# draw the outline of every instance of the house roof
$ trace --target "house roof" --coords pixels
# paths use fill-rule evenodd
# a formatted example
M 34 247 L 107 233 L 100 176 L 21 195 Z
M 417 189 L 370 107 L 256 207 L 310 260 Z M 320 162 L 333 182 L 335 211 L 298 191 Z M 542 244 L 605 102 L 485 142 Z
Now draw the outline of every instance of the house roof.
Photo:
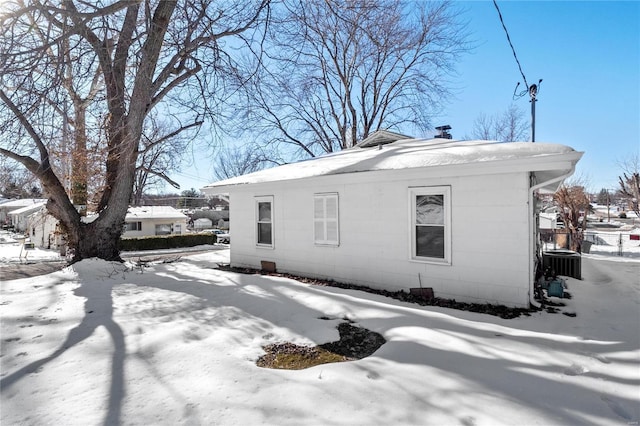
M 397 141 L 403 139 L 411 139 L 411 137 L 409 136 L 393 132 L 386 130 L 380 130 L 373 133 L 356 145 L 358 147 L 363 148 L 376 146 L 383 145 Z
M 572 171 L 582 154 L 567 146 L 550 143 L 511 142 L 505 143 L 478 140 L 470 141 L 458 141 L 446 139 L 403 139 L 378 147 L 354 147 L 340 152 L 256 172 L 212 183 L 202 188 L 203 192 L 211 194 L 221 193 L 233 186 L 260 183 L 292 180 L 349 173 L 420 168 L 426 169 L 437 168 L 455 168 L 456 172 L 466 169 L 470 173 L 490 173 L 499 166 L 509 165 L 521 171 L 534 171 L 543 170 L 542 177 L 545 181 Z
M 8 212 L 9 215 L 17 215 L 31 213 L 38 211 L 46 205 L 46 201 L 42 201 L 37 203 L 27 205 L 27 206 L 15 209 Z
M 146 219 L 186 219 L 187 216 L 170 206 L 141 206 L 139 207 L 129 207 L 125 220 Z
M 47 199 L 16 199 L 4 201 L 0 204 L 0 208 L 9 210 L 13 210 L 32 205 L 40 203 L 46 203 Z

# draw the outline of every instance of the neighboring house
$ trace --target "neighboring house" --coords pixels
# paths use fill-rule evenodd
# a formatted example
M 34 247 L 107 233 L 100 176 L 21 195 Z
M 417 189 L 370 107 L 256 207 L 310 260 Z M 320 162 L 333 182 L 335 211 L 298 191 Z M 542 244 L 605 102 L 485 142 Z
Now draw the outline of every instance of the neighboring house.
M 18 199 L 14 200 L 10 200 L 0 203 L 0 225 L 9 224 L 10 217 L 9 219 L 8 213 L 18 209 L 48 201 L 45 199 Z
M 66 248 L 64 238 L 59 226 L 59 222 L 53 216 L 49 214 L 46 208 L 42 208 L 28 216 L 27 221 L 27 228 L 29 231 L 29 237 L 31 242 L 37 247 L 48 249 L 60 249 L 64 247 Z
M 162 206 L 151 206 L 147 207 L 130 207 L 125 218 L 125 222 L 123 234 L 124 238 L 164 235 L 181 234 L 186 231 L 188 217 L 172 207 Z M 64 244 L 59 227 L 58 221 L 45 211 L 42 207 L 38 212 L 31 214 L 28 218 L 27 228 L 32 242 L 39 247 L 54 249 L 60 248 Z M 81 218 L 86 223 L 96 219 L 96 215 Z
M 231 266 L 261 268 L 262 262 L 274 262 L 278 271 L 391 290 L 406 290 L 422 287 L 432 288 L 436 296 L 470 302 L 486 302 L 526 308 L 532 299 L 540 248 L 537 225 L 537 194 L 542 191 L 554 192 L 566 177 L 570 176 L 582 154 L 564 145 L 539 143 L 403 139 L 396 141 L 392 134 L 383 133 L 367 139 L 351 149 L 298 163 L 286 165 L 210 184 L 201 190 L 208 195 L 229 194 L 233 244 L 231 244 Z
M 194 212 L 191 216 L 194 221 L 196 221 L 201 218 L 206 218 L 211 220 L 212 225 L 221 229 L 228 229 L 229 219 L 229 209 L 225 210 L 199 210 Z
M 553 230 L 558 228 L 557 224 L 558 220 L 557 217 L 557 213 L 553 212 L 545 212 L 539 214 L 539 230 Z
M 205 218 L 200 218 L 193 221 L 193 226 L 194 230 L 196 230 L 209 229 L 213 227 L 213 224 L 211 219 Z
M 130 207 L 125 218 L 125 229 L 123 235 L 124 238 L 162 235 L 181 234 L 186 232 L 188 217 L 184 214 L 170 206 L 144 206 L 140 207 Z
M 42 202 L 30 204 L 24 207 L 19 208 L 8 212 L 9 224 L 14 227 L 14 231 L 19 232 L 24 232 L 28 230 L 28 217 L 32 214 L 38 211 L 45 209 L 46 201 L 42 201 Z

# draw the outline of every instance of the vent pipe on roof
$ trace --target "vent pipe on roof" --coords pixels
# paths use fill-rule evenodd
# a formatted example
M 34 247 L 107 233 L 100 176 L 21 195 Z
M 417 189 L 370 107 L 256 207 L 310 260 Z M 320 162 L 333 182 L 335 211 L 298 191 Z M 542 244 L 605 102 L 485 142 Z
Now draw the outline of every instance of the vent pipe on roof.
M 442 125 L 444 126 L 439 126 L 435 129 L 439 131 L 439 134 L 434 136 L 434 138 L 452 139 L 452 135 L 447 131 L 451 130 L 451 126 L 449 125 Z

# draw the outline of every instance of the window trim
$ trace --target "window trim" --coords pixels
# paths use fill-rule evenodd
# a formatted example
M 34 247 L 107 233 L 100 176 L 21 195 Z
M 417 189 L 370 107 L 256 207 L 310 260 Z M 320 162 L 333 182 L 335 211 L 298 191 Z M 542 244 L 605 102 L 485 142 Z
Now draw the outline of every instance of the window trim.
M 158 235 L 162 236 L 163 235 L 169 235 L 173 234 L 173 224 L 171 223 L 155 223 L 154 226 L 154 235 L 158 236 Z M 167 233 L 158 233 L 158 227 L 168 227 L 169 232 Z
M 409 227 L 410 237 L 409 241 L 410 245 L 409 252 L 410 256 L 410 260 L 418 262 L 429 263 L 444 265 L 452 265 L 451 245 L 452 237 L 451 214 L 451 186 L 425 186 L 423 187 L 409 187 Z M 423 195 L 443 195 L 444 219 L 444 257 L 442 258 L 419 256 L 416 253 L 416 197 Z
M 254 226 L 255 236 L 254 240 L 257 247 L 264 248 L 275 248 L 275 234 L 274 211 L 274 196 L 255 196 L 255 208 L 254 212 L 255 216 L 255 228 Z M 262 223 L 271 223 L 271 244 L 260 243 L 258 242 L 259 236 L 259 225 Z M 259 203 L 269 202 L 271 206 L 270 211 L 270 222 L 262 221 L 259 220 Z
M 140 221 L 125 221 L 124 232 L 138 232 L 142 231 L 142 222 Z M 130 224 L 135 224 L 135 229 L 128 229 L 128 228 Z
M 340 245 L 340 219 L 339 196 L 338 192 L 333 192 L 329 193 L 315 193 L 313 197 L 313 234 L 314 244 L 318 246 L 331 246 L 335 247 Z M 336 201 L 336 216 L 335 221 L 336 227 L 336 240 L 331 240 L 327 239 L 327 223 L 334 220 L 327 218 L 327 208 L 326 210 L 327 200 L 333 197 Z M 315 213 L 315 204 L 317 199 L 323 199 L 323 218 L 316 218 Z M 317 222 L 323 222 L 324 239 L 318 239 L 316 233 L 316 229 L 315 227 Z

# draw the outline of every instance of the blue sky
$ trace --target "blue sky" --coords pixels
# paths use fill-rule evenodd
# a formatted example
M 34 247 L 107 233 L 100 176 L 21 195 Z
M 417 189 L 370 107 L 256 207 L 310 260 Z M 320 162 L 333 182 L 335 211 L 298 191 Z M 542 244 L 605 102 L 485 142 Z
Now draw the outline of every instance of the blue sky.
M 578 165 L 576 174 L 586 179 L 591 190 L 616 187 L 620 168 L 617 163 L 640 150 L 640 2 L 548 1 L 497 1 L 529 85 L 543 79 L 536 106 L 536 141 L 563 143 L 585 153 Z M 458 95 L 442 115 L 441 124 L 451 124 L 454 138 L 469 134 L 479 113 L 492 114 L 503 111 L 513 102 L 530 115 L 529 95 L 512 102 L 512 96 L 516 83 L 522 79 L 493 2 L 489 1 L 458 2 L 466 9 L 470 29 L 478 45 L 472 54 L 464 58 L 459 67 Z
M 618 162 L 640 152 L 640 2 L 632 1 L 497 1 L 529 85 L 543 79 L 536 106 L 536 141 L 561 143 L 585 152 L 575 175 L 583 177 L 591 191 L 617 187 L 617 177 L 621 172 Z M 434 119 L 434 125 L 451 124 L 454 139 L 471 134 L 474 122 L 481 113 L 489 115 L 502 112 L 513 102 L 529 116 L 530 110 L 529 95 L 513 101 L 515 84 L 520 81 L 523 89 L 522 78 L 492 1 L 455 2 L 461 8 L 476 46 L 472 53 L 463 57 L 452 80 L 457 92 L 440 116 Z M 204 164 L 198 164 L 176 177 L 182 189 L 199 188 L 214 180 L 209 160 Z

